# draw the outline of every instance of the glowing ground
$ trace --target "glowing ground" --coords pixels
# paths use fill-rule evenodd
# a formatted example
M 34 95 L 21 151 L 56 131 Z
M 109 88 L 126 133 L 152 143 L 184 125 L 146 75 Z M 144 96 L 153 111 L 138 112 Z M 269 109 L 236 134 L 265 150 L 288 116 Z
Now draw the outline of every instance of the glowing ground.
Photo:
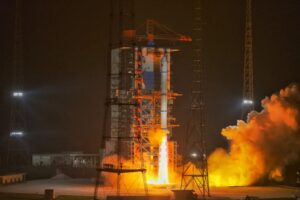
M 0 186 L 0 192 L 20 193 L 43 194 L 45 189 L 54 189 L 57 195 L 70 195 L 91 196 L 93 195 L 94 185 L 94 181 L 89 179 L 64 179 L 60 180 L 54 179 L 46 179 L 42 180 L 29 181 L 21 184 Z M 246 195 L 259 197 L 260 198 L 290 198 L 297 194 L 297 189 L 289 187 L 223 187 L 221 188 L 211 188 L 212 198 L 225 197 L 232 199 L 243 199 Z M 150 194 L 165 195 L 172 195 L 171 191 L 167 189 L 156 188 L 150 188 Z M 104 187 L 99 189 L 107 195 L 112 194 L 116 191 L 108 187 Z M 135 193 L 129 193 L 132 194 L 143 194 L 143 191 L 135 191 Z

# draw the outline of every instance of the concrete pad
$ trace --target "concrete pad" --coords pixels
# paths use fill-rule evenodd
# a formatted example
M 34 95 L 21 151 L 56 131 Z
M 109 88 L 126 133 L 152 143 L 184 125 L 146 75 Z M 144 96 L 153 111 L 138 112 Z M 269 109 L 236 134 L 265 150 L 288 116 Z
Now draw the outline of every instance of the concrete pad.
M 56 195 L 68 195 L 89 196 L 93 196 L 94 192 L 94 180 L 90 179 L 70 179 L 46 179 L 40 180 L 28 181 L 24 183 L 8 185 L 4 185 L 0 186 L 0 192 L 19 193 L 44 194 L 45 189 L 54 189 Z M 289 198 L 294 197 L 297 193 L 297 188 L 281 187 L 224 187 L 220 188 L 211 188 L 211 199 L 227 198 L 234 199 L 243 199 L 247 196 L 253 196 L 261 198 Z M 164 195 L 171 196 L 174 194 L 168 189 L 163 189 L 153 188 L 149 187 L 149 194 L 156 195 Z M 115 188 L 107 187 L 101 187 L 99 191 L 101 195 L 107 196 L 108 195 L 115 195 Z M 128 188 L 125 195 L 143 195 L 145 191 L 141 190 L 136 190 L 132 191 Z

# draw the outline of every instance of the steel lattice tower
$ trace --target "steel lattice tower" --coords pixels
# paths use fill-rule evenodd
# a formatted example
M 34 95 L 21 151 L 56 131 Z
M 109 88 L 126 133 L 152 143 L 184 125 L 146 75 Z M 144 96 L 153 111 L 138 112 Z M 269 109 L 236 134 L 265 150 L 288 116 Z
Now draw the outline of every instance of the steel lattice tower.
M 209 188 L 209 182 L 207 161 L 206 142 L 205 136 L 206 134 L 206 121 L 205 88 L 205 69 L 203 61 L 203 54 L 202 50 L 203 42 L 203 4 L 202 0 L 195 0 L 194 12 L 195 12 L 194 26 L 193 45 L 194 52 L 193 57 L 193 77 L 190 112 L 191 114 L 189 122 L 186 136 L 187 140 L 185 146 L 184 165 L 182 174 L 181 189 L 185 189 L 196 186 L 196 187 L 202 196 L 204 198 L 210 195 Z M 189 162 L 194 164 L 186 164 Z
M 244 52 L 244 56 L 243 87 L 243 99 L 242 112 L 242 116 L 241 114 L 242 119 L 246 119 L 247 115 L 250 111 L 254 109 L 254 105 L 253 78 L 253 39 L 252 32 L 253 34 L 252 27 L 252 1 L 250 0 L 246 0 L 246 6 L 245 27 L 245 37 Z
M 23 53 L 22 22 L 22 13 L 21 15 L 22 7 L 22 0 L 16 0 L 16 5 L 14 25 L 14 41 L 13 64 L 12 93 L 11 109 L 10 132 L 8 138 L 7 161 L 7 166 L 17 166 L 24 165 L 28 164 L 29 160 L 29 151 L 26 144 L 25 140 L 26 122 L 24 109 L 23 102 L 23 95 L 24 97 L 23 88 L 23 83 L 24 79 L 23 72 Z
M 132 136 L 131 131 L 132 113 L 133 110 L 139 110 L 142 102 L 133 100 L 131 88 L 131 81 L 133 77 L 140 76 L 134 72 L 135 64 L 134 52 L 135 42 L 135 37 L 124 37 L 128 34 L 133 34 L 135 30 L 134 17 L 134 0 L 110 0 L 110 5 L 109 35 L 108 62 L 107 71 L 108 75 L 107 79 L 106 98 L 106 103 L 103 124 L 103 135 L 101 147 L 100 164 L 97 170 L 97 176 L 95 186 L 94 199 L 99 199 L 100 193 L 100 184 L 101 174 L 104 172 L 118 175 L 117 176 L 117 185 L 116 192 L 117 196 L 121 196 L 121 178 L 122 174 L 131 173 L 139 173 L 142 175 L 145 193 L 147 195 L 148 191 L 143 158 L 143 153 L 141 147 L 140 150 L 141 163 L 134 168 L 130 168 L 123 166 L 121 158 L 122 156 L 126 158 L 130 157 L 130 153 L 132 142 L 135 141 L 140 143 L 142 148 L 141 132 L 137 131 Z M 108 155 L 114 153 L 117 157 L 116 163 L 103 163 L 103 157 Z M 140 122 L 135 122 L 139 126 Z

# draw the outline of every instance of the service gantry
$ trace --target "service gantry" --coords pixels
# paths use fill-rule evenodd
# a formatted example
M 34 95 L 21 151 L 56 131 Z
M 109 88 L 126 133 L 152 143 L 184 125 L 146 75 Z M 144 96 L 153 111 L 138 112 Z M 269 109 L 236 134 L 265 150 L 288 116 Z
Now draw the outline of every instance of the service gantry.
M 173 156 L 169 156 L 170 168 L 176 168 L 177 154 L 176 142 L 169 140 L 171 137 L 172 128 L 176 127 L 175 118 L 170 114 L 172 113 L 173 101 L 179 94 L 172 91 L 171 84 L 171 60 L 170 56 L 172 51 L 176 50 L 170 47 L 178 42 L 190 42 L 191 38 L 177 33 L 153 20 L 148 20 L 138 28 L 136 29 L 134 25 L 134 4 L 133 0 L 111 0 L 110 29 L 109 35 L 110 39 L 108 58 L 108 70 L 107 99 L 104 119 L 102 147 L 103 151 L 100 160 L 104 160 L 111 155 L 117 155 L 117 160 L 114 164 L 102 162 L 98 169 L 98 175 L 95 190 L 95 199 L 99 198 L 98 197 L 101 172 L 108 172 L 118 174 L 117 195 L 120 195 L 120 177 L 122 173 L 132 173 L 141 172 L 144 182 L 145 193 L 148 193 L 145 174 L 150 168 L 157 171 L 158 169 L 159 146 L 153 146 L 149 138 L 149 132 L 156 129 L 165 131 L 168 135 L 168 153 Z M 130 168 L 122 164 L 122 158 L 133 161 Z
M 141 143 L 141 132 L 135 132 L 134 136 L 131 133 L 131 120 L 132 110 L 139 109 L 141 106 L 140 102 L 133 99 L 130 92 L 131 86 L 131 79 L 136 76 L 134 73 L 135 64 L 134 63 L 134 50 L 135 42 L 134 38 L 123 37 L 125 32 L 131 32 L 135 30 L 134 19 L 134 0 L 110 0 L 109 40 L 107 67 L 106 99 L 103 123 L 102 138 L 100 150 L 100 162 L 98 167 L 94 195 L 94 199 L 99 199 L 100 195 L 100 180 L 103 172 L 115 174 L 117 175 L 117 184 L 116 193 L 118 197 L 121 193 L 121 178 L 122 174 L 131 173 L 140 173 L 142 177 L 144 185 L 145 193 L 147 196 L 148 192 L 146 177 L 146 170 L 144 166 L 142 148 L 140 151 L 141 162 L 133 167 L 124 166 L 122 162 L 122 158 L 128 158 L 128 153 L 131 149 L 132 141 L 139 143 Z M 103 158 L 109 155 L 116 155 L 117 159 L 114 163 L 106 163 Z

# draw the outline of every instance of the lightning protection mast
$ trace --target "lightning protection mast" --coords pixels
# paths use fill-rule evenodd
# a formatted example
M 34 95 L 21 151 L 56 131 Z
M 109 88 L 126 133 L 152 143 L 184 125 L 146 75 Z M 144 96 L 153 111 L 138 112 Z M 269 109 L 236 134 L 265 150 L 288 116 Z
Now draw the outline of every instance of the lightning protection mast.
M 195 4 L 194 8 L 195 18 L 194 16 L 193 43 L 193 77 L 190 113 L 191 113 L 187 131 L 184 156 L 184 165 L 182 172 L 181 189 L 186 189 L 195 187 L 203 198 L 204 198 L 210 195 L 209 186 L 209 181 L 207 161 L 206 138 L 205 140 L 206 130 L 206 116 L 205 93 L 205 82 L 206 78 L 205 73 L 205 68 L 203 60 L 203 54 L 202 50 L 203 44 L 203 0 L 194 0 Z
M 253 34 L 252 27 L 252 0 L 246 0 L 246 7 L 245 28 L 245 33 L 244 54 L 244 60 L 243 81 L 243 94 L 242 111 L 241 118 L 245 120 L 246 120 L 247 116 L 248 113 L 254 109 L 254 105 L 253 76 L 253 39 L 252 32 Z
M 21 15 L 22 7 L 22 0 L 15 0 L 15 7 L 14 32 L 13 63 L 12 67 L 13 71 L 12 83 L 11 96 L 11 103 L 10 126 L 10 131 L 8 135 L 7 146 L 7 166 L 11 168 L 12 167 L 20 166 L 29 164 L 29 150 L 27 147 L 25 139 L 26 135 L 25 133 L 26 129 L 26 122 L 24 108 L 24 100 L 23 83 L 24 79 L 23 72 L 23 51 L 22 20 L 22 13 Z

